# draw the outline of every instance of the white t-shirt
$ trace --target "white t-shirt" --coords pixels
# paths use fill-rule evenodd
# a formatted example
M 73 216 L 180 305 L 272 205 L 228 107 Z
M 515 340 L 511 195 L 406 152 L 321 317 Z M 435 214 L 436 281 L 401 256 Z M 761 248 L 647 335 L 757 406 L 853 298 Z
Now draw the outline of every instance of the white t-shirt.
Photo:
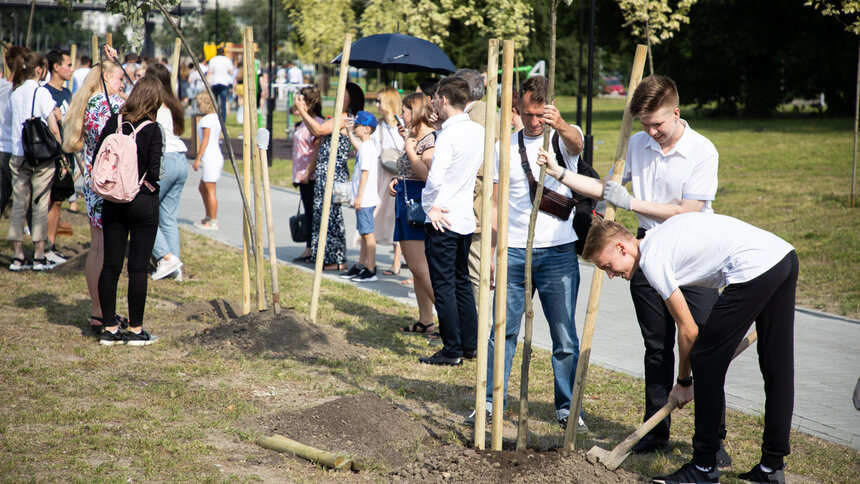
M 215 85 L 223 85 L 232 86 L 234 77 L 233 76 L 234 66 L 232 61 L 228 57 L 221 55 L 216 55 L 208 61 L 208 74 L 211 74 L 210 84 Z
M 37 81 L 32 79 L 26 81 L 12 92 L 10 103 L 12 108 L 12 154 L 19 157 L 24 155 L 22 139 L 21 138 L 23 123 L 31 117 L 31 107 L 34 117 L 41 117 L 47 123 L 48 117 L 55 107 L 56 103 L 48 90 L 40 87 Z M 35 104 L 33 104 L 34 98 L 35 92 Z
M 11 97 L 12 91 L 12 83 L 4 78 L 0 78 L 0 152 L 5 153 L 12 153 L 12 137 L 11 133 L 12 119 Z
M 296 66 L 288 68 L 287 75 L 287 82 L 291 84 L 301 84 L 304 82 L 302 70 Z
M 525 248 L 527 244 L 528 227 L 533 204 L 530 195 L 528 181 L 521 164 L 518 141 L 519 131 L 511 135 L 511 144 L 508 233 L 508 246 L 515 248 Z M 575 213 L 574 209 L 567 220 L 563 220 L 542 211 L 538 212 L 533 248 L 545 248 L 575 242 L 578 238 L 573 228 L 572 219 Z M 536 163 L 539 148 L 543 146 L 543 136 L 531 137 L 524 135 L 524 142 L 532 173 L 535 179 L 539 178 L 540 168 Z M 552 190 L 569 197 L 573 195 L 571 190 L 552 177 L 547 175 L 544 182 L 545 190 Z M 559 137 L 559 143 L 567 169 L 576 174 L 579 155 L 570 154 L 562 141 Z M 499 143 L 496 143 L 495 154 L 494 183 L 499 183 Z M 555 153 L 551 142 L 548 152 L 555 160 Z M 582 135 L 579 126 L 572 125 Z M 551 130 L 550 136 L 555 135 L 555 130 Z
M 210 128 L 209 138 L 201 159 L 201 163 L 204 164 L 211 162 L 216 162 L 223 163 L 224 159 L 223 155 L 220 149 L 219 143 L 221 131 L 221 127 L 217 113 L 210 113 L 201 118 L 197 125 L 197 132 L 198 140 L 201 140 L 203 135 L 203 128 Z
M 83 84 L 87 76 L 92 69 L 89 67 L 83 67 L 76 70 L 72 73 L 72 89 L 71 89 L 73 93 L 79 89 Z
M 173 133 L 174 126 L 170 109 L 163 105 L 158 110 L 156 120 L 162 127 L 165 140 L 164 148 L 164 152 L 187 152 L 187 147 L 181 138 Z M 213 139 L 214 133 L 210 133 L 210 141 Z
M 637 133 L 630 138 L 623 177 L 624 182 L 632 182 L 633 196 L 638 199 L 650 202 L 680 205 L 682 199 L 706 201 L 702 212 L 713 213 L 711 202 L 715 199 L 718 183 L 718 152 L 709 140 L 692 129 L 686 121 L 680 120 L 686 125 L 681 137 L 669 153 L 663 154 L 660 145 L 644 132 Z M 647 230 L 659 225 L 659 221 L 637 214 L 640 227 Z
M 353 197 L 358 196 L 362 171 L 366 171 L 368 175 L 361 201 L 362 208 L 369 207 L 375 207 L 379 202 L 377 191 L 378 164 L 379 152 L 372 141 L 368 140 L 359 146 L 356 157 L 356 161 L 353 178 Z
M 651 285 L 665 300 L 679 287 L 688 285 L 715 288 L 747 282 L 761 275 L 782 260 L 793 248 L 790 244 L 771 233 L 729 216 L 696 212 L 676 215 L 646 233 L 640 244 L 640 268 Z

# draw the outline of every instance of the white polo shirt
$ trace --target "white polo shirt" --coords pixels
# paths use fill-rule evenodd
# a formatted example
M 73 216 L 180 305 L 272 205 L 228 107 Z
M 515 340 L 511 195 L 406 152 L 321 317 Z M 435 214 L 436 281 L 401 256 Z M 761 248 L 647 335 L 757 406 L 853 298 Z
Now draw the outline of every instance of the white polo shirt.
M 210 84 L 215 85 L 221 85 L 232 86 L 234 79 L 233 75 L 234 69 L 234 64 L 228 57 L 221 55 L 216 55 L 209 60 L 208 67 L 211 72 L 211 77 Z
M 425 213 L 430 211 L 434 205 L 450 210 L 444 214 L 451 224 L 450 230 L 461 235 L 471 234 L 476 230 L 476 224 L 473 207 L 473 194 L 477 172 L 483 160 L 483 150 L 484 128 L 479 124 L 471 121 L 468 114 L 462 113 L 449 118 L 444 122 L 436 140 L 431 168 L 428 174 L 426 184 L 422 191 L 422 203 Z
M 12 92 L 10 103 L 12 110 L 11 136 L 12 144 L 12 149 L 11 153 L 15 156 L 24 156 L 22 133 L 23 124 L 26 120 L 31 118 L 31 108 L 33 112 L 32 117 L 41 117 L 46 123 L 56 104 L 48 89 L 42 88 L 36 80 L 31 79 L 24 82 Z
M 518 143 L 519 131 L 511 135 L 511 144 L 509 200 L 508 245 L 513 248 L 526 248 L 528 227 L 533 204 L 530 195 L 528 180 L 522 167 Z M 567 220 L 563 220 L 542 211 L 538 211 L 533 247 L 538 248 L 552 247 L 576 241 L 577 237 L 572 222 L 575 209 Z M 537 164 L 538 148 L 543 147 L 543 135 L 535 137 L 523 136 L 530 168 L 535 179 L 540 176 L 540 168 Z M 552 190 L 569 197 L 573 196 L 571 190 L 553 177 L 546 175 L 544 182 L 545 190 Z M 570 154 L 564 145 L 563 140 L 559 137 L 559 143 L 566 168 L 576 174 L 579 155 Z M 494 182 L 499 183 L 499 143 L 496 143 L 495 158 Z M 555 159 L 554 148 L 550 142 L 549 155 Z M 581 134 L 579 126 L 571 125 Z M 551 130 L 550 137 L 554 136 L 556 130 Z
M 665 300 L 679 287 L 688 285 L 715 288 L 747 282 L 761 275 L 781 261 L 793 248 L 789 243 L 771 233 L 729 216 L 698 212 L 675 215 L 646 233 L 639 246 L 640 256 L 639 265 L 649 283 Z
M 685 126 L 684 132 L 676 144 L 668 153 L 664 154 L 659 144 L 644 131 L 635 134 L 630 138 L 623 177 L 623 183 L 632 182 L 633 196 L 638 199 L 649 202 L 680 205 L 682 199 L 706 201 L 701 212 L 714 213 L 710 203 L 715 199 L 718 183 L 718 152 L 709 140 L 692 129 L 687 122 L 681 119 Z M 637 213 L 640 228 L 647 230 L 659 225 L 659 221 Z

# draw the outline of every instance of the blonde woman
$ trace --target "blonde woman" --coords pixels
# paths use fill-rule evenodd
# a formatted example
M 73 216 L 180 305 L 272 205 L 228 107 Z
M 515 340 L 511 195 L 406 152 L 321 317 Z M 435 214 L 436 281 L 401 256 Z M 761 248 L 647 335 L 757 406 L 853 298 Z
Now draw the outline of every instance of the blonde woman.
M 377 92 L 376 104 L 380 115 L 378 126 L 371 139 L 372 139 L 380 155 L 378 170 L 378 196 L 380 201 L 374 214 L 375 233 L 378 245 L 394 244 L 394 254 L 392 266 L 382 274 L 392 276 L 400 273 L 402 252 L 399 244 L 393 240 L 394 227 L 394 199 L 387 195 L 389 182 L 398 176 L 396 162 L 403 153 L 404 147 L 404 140 L 399 134 L 399 124 L 395 116 L 401 112 L 401 97 L 397 90 L 390 87 L 385 87 Z
M 84 179 L 83 190 L 90 227 L 91 243 L 85 267 L 85 273 L 92 306 L 90 321 L 91 330 L 99 336 L 104 325 L 98 291 L 98 280 L 102 269 L 104 253 L 102 217 L 103 200 L 91 190 L 89 184 L 95 147 L 104 126 L 111 114 L 119 111 L 126 99 L 122 96 L 123 76 L 121 67 L 116 63 L 107 60 L 95 65 L 85 79 L 83 85 L 75 92 L 65 118 L 63 142 L 64 152 L 76 153 L 84 149 Z

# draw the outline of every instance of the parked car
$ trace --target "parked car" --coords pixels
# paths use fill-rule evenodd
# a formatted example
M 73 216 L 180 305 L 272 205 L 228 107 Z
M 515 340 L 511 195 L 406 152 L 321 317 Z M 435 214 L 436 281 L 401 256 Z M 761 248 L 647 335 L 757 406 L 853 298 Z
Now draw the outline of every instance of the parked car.
M 603 81 L 602 94 L 607 95 L 616 95 L 621 96 L 625 95 L 625 87 L 617 77 L 606 77 L 601 80 Z

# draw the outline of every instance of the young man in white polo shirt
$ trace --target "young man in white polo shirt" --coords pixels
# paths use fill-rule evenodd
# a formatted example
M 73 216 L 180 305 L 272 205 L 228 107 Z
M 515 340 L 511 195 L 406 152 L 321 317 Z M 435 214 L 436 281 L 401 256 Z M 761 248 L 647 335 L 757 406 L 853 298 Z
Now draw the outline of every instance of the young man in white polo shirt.
M 432 100 L 433 107 L 443 124 L 436 140 L 432 165 L 422 195 L 422 205 L 427 217 L 425 225 L 425 251 L 433 289 L 443 348 L 432 356 L 419 358 L 422 363 L 438 365 L 461 365 L 463 357 L 475 358 L 477 343 L 477 313 L 469 276 L 468 261 L 471 236 L 476 226 L 472 205 L 472 196 L 478 169 L 482 162 L 484 129 L 463 112 L 468 99 L 468 83 L 459 77 L 449 77 L 440 81 Z
M 678 327 L 679 377 L 669 396 L 683 406 L 696 397 L 693 459 L 673 474 L 653 478 L 655 483 L 719 482 L 716 455 L 720 448 L 720 424 L 725 402 L 724 388 L 726 373 L 736 348 L 754 321 L 758 335 L 757 350 L 765 388 L 765 407 L 761 462 L 738 478 L 755 482 L 784 483 L 784 457 L 790 453 L 789 439 L 794 393 L 793 372 L 794 307 L 799 260 L 792 246 L 775 235 L 728 216 L 700 213 L 687 213 L 674 216 L 650 231 L 641 239 L 634 238 L 622 225 L 611 221 L 594 222 L 582 254 L 611 277 L 620 276 L 630 281 L 641 272 L 665 303 Z M 695 321 L 680 286 L 699 286 L 714 289 L 724 287 L 704 326 Z
M 524 81 L 520 89 L 519 110 L 524 128 L 513 135 L 511 141 L 511 153 L 519 153 L 509 170 L 510 182 L 509 198 L 506 333 L 503 349 L 505 353 L 504 390 L 506 394 L 524 308 L 525 288 L 524 274 L 528 227 L 533 204 L 532 200 L 541 168 L 536 163 L 539 149 L 543 144 L 543 128 L 546 123 L 551 126 L 551 138 L 558 134 L 559 146 L 566 169 L 576 172 L 583 145 L 582 133 L 579 127 L 566 123 L 557 108 L 547 102 L 548 80 L 545 76 L 535 76 Z M 548 322 L 552 343 L 552 365 L 554 377 L 554 401 L 557 421 L 565 428 L 570 413 L 571 393 L 575 377 L 579 352 L 579 344 L 575 324 L 575 310 L 580 278 L 575 247 L 577 236 L 572 222 L 575 211 L 572 204 L 553 214 L 543 209 L 538 213 L 532 252 L 532 278 Z M 487 382 L 487 409 L 491 408 L 493 387 L 493 354 L 496 344 L 491 338 L 489 348 Z M 569 198 L 573 195 L 570 189 L 548 175 L 544 180 L 546 196 L 548 190 Z M 498 148 L 497 144 L 494 185 L 494 196 L 498 188 Z M 584 431 L 584 423 L 579 416 L 576 420 Z M 552 150 L 549 156 L 556 157 Z

